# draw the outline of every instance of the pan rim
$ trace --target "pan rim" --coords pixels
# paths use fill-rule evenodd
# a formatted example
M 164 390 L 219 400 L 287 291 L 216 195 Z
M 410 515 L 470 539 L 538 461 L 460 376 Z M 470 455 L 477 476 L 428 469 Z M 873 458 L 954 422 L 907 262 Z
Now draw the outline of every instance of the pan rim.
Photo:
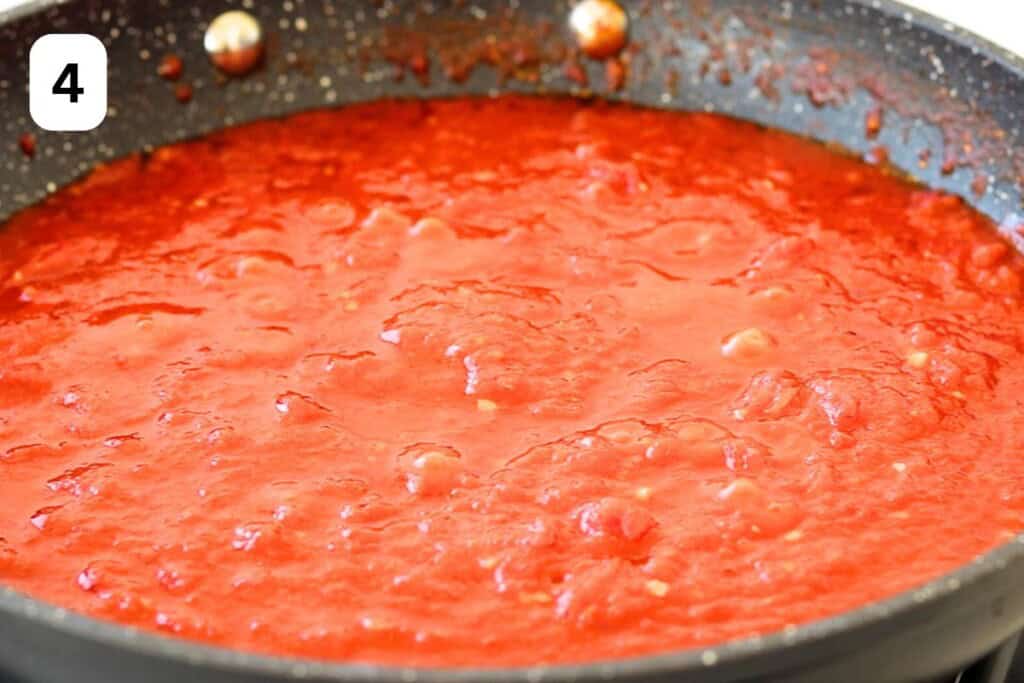
M 122 651 L 240 674 L 278 675 L 297 680 L 378 681 L 389 683 L 439 683 L 451 681 L 482 681 L 486 683 L 532 683 L 586 680 L 618 680 L 740 666 L 803 649 L 807 663 L 815 661 L 809 650 L 847 632 L 860 631 L 885 623 L 895 628 L 903 621 L 912 621 L 924 612 L 940 610 L 958 594 L 1004 573 L 1017 572 L 1024 577 L 1024 530 L 1014 538 L 942 576 L 881 601 L 770 634 L 727 641 L 714 645 L 617 660 L 566 664 L 505 667 L 424 668 L 341 661 L 304 659 L 247 652 L 175 638 L 82 615 L 0 585 L 0 616 L 19 616 L 75 638 Z M 933 33 L 939 38 L 976 51 L 980 56 L 993 60 L 1020 82 L 1024 84 L 1024 58 L 962 27 L 893 0 L 844 0 Z M 24 18 L 75 0 L 30 0 L 0 14 L 0 28 Z

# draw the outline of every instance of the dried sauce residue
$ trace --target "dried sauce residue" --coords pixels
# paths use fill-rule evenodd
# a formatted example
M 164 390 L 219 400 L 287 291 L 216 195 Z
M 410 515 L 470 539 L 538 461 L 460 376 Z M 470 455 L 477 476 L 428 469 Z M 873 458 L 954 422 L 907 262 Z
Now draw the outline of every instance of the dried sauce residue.
M 827 106 L 841 107 L 846 102 L 855 85 L 849 78 L 834 69 L 841 59 L 839 53 L 830 49 L 811 49 L 807 59 L 796 64 L 792 70 L 791 90 L 797 94 L 804 94 L 813 105 L 819 108 Z
M 429 85 L 430 81 L 429 75 L 431 62 L 425 38 L 421 34 L 410 32 L 402 38 L 387 42 L 384 51 L 385 58 L 395 66 L 395 81 L 402 81 L 408 72 L 414 77 L 425 87 Z
M 379 41 L 364 53 L 364 61 L 369 61 L 375 54 L 382 54 L 395 65 L 399 78 L 410 72 L 426 86 L 429 82 L 429 67 L 433 56 L 438 62 L 446 78 L 457 83 L 465 82 L 478 66 L 490 66 L 498 72 L 500 81 L 517 80 L 528 82 L 538 82 L 541 65 L 563 63 L 568 52 L 564 41 L 549 22 L 526 23 L 509 10 L 494 12 L 479 20 L 442 20 L 424 15 L 414 29 L 404 26 L 387 27 L 379 37 Z
M 783 66 L 776 62 L 770 62 L 760 69 L 755 77 L 755 85 L 765 99 L 774 102 L 779 102 L 781 95 L 777 82 L 785 76 L 785 70 Z
M 784 87 L 796 95 L 804 96 L 816 108 L 850 106 L 854 92 L 864 90 L 874 101 L 864 115 L 864 137 L 870 141 L 881 133 L 887 109 L 905 119 L 919 119 L 938 129 L 942 137 L 940 172 L 948 176 L 961 167 L 977 168 L 996 159 L 1001 167 L 1011 166 L 1006 179 L 1018 185 L 1024 184 L 1024 151 L 1007 144 L 1006 131 L 970 99 L 953 88 L 940 58 L 931 50 L 921 52 L 928 60 L 926 67 L 933 71 L 931 82 L 916 74 L 881 65 L 877 55 L 868 50 L 846 50 L 834 27 L 818 26 L 822 47 L 804 48 L 802 41 L 787 40 L 787 26 L 796 24 L 790 9 L 780 8 L 767 16 L 748 9 L 716 9 L 704 0 L 682 7 L 653 3 L 645 4 L 653 25 L 666 27 L 649 41 L 642 60 L 660 65 L 673 76 L 665 76 L 666 95 L 676 97 L 675 84 L 691 69 L 700 81 L 714 77 L 722 86 L 741 81 L 741 75 L 753 74 L 752 85 L 765 100 L 780 104 Z M 920 152 L 918 166 L 926 169 L 934 152 L 928 150 Z M 796 27 L 794 37 L 805 38 L 806 29 Z M 990 178 L 985 187 L 991 188 L 997 178 Z M 1008 149 L 1011 157 L 1008 165 L 1005 161 Z M 977 180 L 972 190 L 983 187 Z M 669 60 L 679 55 L 678 63 Z

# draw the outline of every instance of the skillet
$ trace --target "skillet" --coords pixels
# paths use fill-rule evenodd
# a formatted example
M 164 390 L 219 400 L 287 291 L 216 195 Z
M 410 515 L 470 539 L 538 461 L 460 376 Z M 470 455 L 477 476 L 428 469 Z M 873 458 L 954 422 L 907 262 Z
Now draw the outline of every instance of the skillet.
M 627 78 L 620 85 L 607 79 L 607 64 L 580 56 L 565 24 L 571 7 L 564 0 L 454 1 L 449 2 L 296 0 L 242 5 L 260 21 L 266 35 L 265 65 L 242 78 L 227 79 L 212 67 L 203 49 L 203 31 L 215 16 L 240 4 L 226 0 L 175 2 L 168 0 L 34 0 L 0 16 L 0 221 L 107 160 L 251 120 L 313 108 L 390 97 L 429 97 L 507 92 L 595 96 L 672 109 L 715 111 L 806 135 L 863 154 L 877 155 L 883 145 L 893 166 L 923 183 L 959 194 L 1001 226 L 1020 249 L 1024 245 L 1015 228 L 1024 224 L 1020 186 L 1024 178 L 1024 62 L 951 25 L 885 0 L 796 0 L 767 3 L 750 0 L 628 0 L 629 43 L 619 59 Z M 940 579 L 878 604 L 779 633 L 705 649 L 623 661 L 567 666 L 482 670 L 424 670 L 306 661 L 246 654 L 163 638 L 72 614 L 0 586 L 0 680 L 52 682 L 193 681 L 200 683 L 324 681 L 434 682 L 645 681 L 923 681 L 961 669 L 988 652 L 1000 653 L 973 680 L 990 680 L 1014 649 L 1024 618 L 1024 535 Z M 105 124 L 84 135 L 35 131 L 27 112 L 27 54 L 33 40 L 48 32 L 90 32 L 105 41 L 110 57 L 110 106 Z M 157 62 L 168 52 L 182 57 L 192 98 L 179 104 L 170 84 L 157 74 Z M 885 123 L 876 137 L 866 134 L 865 119 L 882 111 Z M 24 153 L 18 141 L 28 132 L 36 136 L 34 155 Z M 407 68 L 417 54 L 427 57 L 426 74 Z

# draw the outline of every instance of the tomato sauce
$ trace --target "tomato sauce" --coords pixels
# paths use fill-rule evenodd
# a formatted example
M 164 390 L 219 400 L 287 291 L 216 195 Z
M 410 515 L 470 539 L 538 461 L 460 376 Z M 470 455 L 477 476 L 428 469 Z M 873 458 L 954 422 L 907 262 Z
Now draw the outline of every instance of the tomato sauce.
M 721 117 L 507 96 L 490 100 L 377 103 L 257 123 L 112 164 L 11 220 L 0 233 L 0 582 L 82 613 L 184 638 L 266 653 L 411 665 L 502 665 L 601 660 L 679 649 L 774 631 L 882 599 L 954 569 L 1012 536 L 1024 523 L 1024 349 L 1020 259 L 983 218 L 954 197 L 927 190 L 808 141 Z

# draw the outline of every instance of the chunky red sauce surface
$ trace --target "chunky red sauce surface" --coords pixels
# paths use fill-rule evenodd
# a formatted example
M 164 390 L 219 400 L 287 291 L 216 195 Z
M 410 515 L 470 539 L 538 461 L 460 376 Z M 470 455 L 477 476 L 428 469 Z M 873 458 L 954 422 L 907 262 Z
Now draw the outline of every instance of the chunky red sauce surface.
M 417 665 L 497 665 L 608 659 L 715 643 L 798 624 L 892 595 L 961 565 L 1024 527 L 1024 326 L 1020 261 L 981 218 L 953 197 L 921 189 L 805 141 L 722 118 L 506 97 L 498 100 L 374 104 L 251 125 L 112 165 L 13 220 L 0 233 L 0 582 L 78 611 L 168 634 L 260 652 Z

